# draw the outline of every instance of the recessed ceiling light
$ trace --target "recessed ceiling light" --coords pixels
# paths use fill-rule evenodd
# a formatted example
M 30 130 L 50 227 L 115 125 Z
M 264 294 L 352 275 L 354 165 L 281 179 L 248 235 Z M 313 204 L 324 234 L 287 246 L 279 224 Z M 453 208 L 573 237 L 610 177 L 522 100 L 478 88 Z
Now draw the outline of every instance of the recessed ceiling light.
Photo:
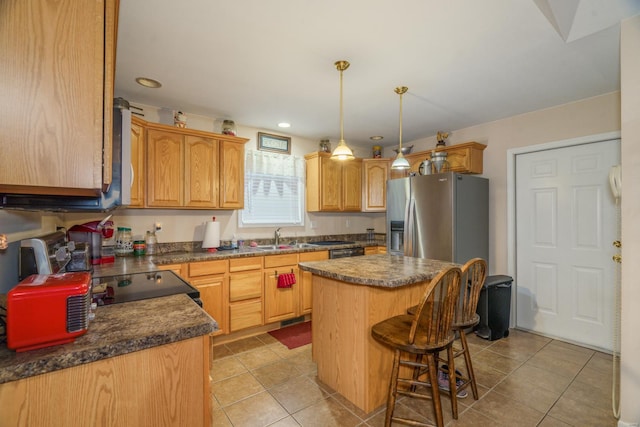
M 278 127 L 283 128 L 289 128 L 291 126 L 290 123 L 282 122 L 280 123 L 278 123 Z
M 383 139 L 383 136 L 371 136 L 370 139 L 374 141 L 378 141 Z
M 163 85 L 158 81 L 150 78 L 142 77 L 137 77 L 135 80 L 137 83 L 143 86 L 150 88 L 159 88 Z

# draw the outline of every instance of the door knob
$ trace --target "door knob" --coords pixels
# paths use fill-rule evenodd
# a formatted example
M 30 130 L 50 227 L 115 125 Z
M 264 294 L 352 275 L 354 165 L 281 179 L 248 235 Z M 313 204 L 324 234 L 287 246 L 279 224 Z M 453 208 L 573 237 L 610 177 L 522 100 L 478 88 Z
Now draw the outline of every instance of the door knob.
M 620 248 L 621 246 L 621 242 L 618 240 L 614 241 L 612 242 L 614 243 L 612 243 L 614 247 Z
M 621 255 L 615 254 L 617 255 L 613 255 L 612 260 L 613 258 L 613 261 L 617 263 L 621 263 L 622 258 Z

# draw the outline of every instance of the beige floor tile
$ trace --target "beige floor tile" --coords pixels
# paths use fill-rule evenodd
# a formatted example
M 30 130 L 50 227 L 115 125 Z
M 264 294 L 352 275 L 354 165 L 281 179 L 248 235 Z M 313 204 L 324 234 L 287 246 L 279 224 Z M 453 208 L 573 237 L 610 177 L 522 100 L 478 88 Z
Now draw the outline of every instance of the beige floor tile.
M 586 365 L 586 367 L 593 369 L 605 371 L 611 371 L 613 367 L 613 356 L 611 355 L 599 352 L 595 352 L 595 353 Z
M 223 408 L 233 403 L 265 390 L 255 377 L 249 373 L 244 373 L 212 384 L 212 389 L 215 397 Z
M 265 344 L 256 337 L 247 338 L 225 344 L 228 349 L 235 354 L 237 354 L 264 346 Z
M 349 411 L 337 401 L 331 397 L 329 397 L 293 414 L 294 419 L 302 426 L 309 427 L 329 427 L 336 426 L 343 427 L 358 426 L 363 421 Z
M 268 333 L 265 333 L 255 336 L 261 341 L 266 344 L 271 344 L 279 342 L 277 339 Z
M 210 375 L 213 381 L 216 382 L 226 378 L 228 378 L 244 373 L 248 371 L 246 367 L 235 357 L 227 357 L 227 358 L 215 360 L 212 364 L 210 370 Z
M 280 360 L 269 365 L 265 365 L 251 372 L 259 382 L 267 389 L 269 389 L 290 379 L 302 375 L 302 373 L 290 362 L 286 360 Z
M 505 378 L 507 374 L 485 365 L 481 363 L 474 363 L 474 371 L 476 378 L 477 384 L 488 388 L 492 388 L 499 383 Z
M 583 367 L 586 362 L 582 363 L 576 363 L 562 358 L 554 351 L 545 351 L 546 348 L 536 354 L 524 364 L 535 366 L 565 377 L 574 378 Z
M 210 427 L 232 427 L 232 425 L 225 413 L 221 408 L 211 411 L 210 419 L 211 417 Z
M 560 375 L 546 369 L 543 369 L 528 363 L 526 363 L 508 377 L 509 378 L 522 384 L 528 385 L 532 388 L 540 388 L 554 393 L 559 396 L 564 392 L 572 381 L 572 378 Z
M 593 387 L 586 383 L 575 380 L 568 388 L 564 395 L 586 406 L 602 408 L 606 410 L 611 408 L 611 388 L 600 388 Z
M 535 426 L 541 421 L 545 414 L 508 397 L 494 391 L 491 391 L 480 400 L 474 404 L 472 408 L 489 418 L 502 425 L 523 427 L 530 426 Z
M 294 413 L 328 397 L 327 393 L 315 383 L 305 376 L 298 376 L 287 381 L 269 390 L 270 394 L 290 413 Z
M 397 404 L 393 416 L 418 421 L 423 423 L 427 423 L 429 421 L 427 419 L 414 411 L 401 404 Z M 366 426 L 375 427 L 384 427 L 385 423 L 386 408 L 377 412 L 373 415 L 366 419 Z M 397 427 L 403 425 L 396 422 L 392 422 L 392 427 Z M 424 402 L 429 404 L 431 402 Z
M 267 426 L 285 418 L 289 416 L 285 409 L 267 392 L 262 392 L 229 406 L 224 409 L 229 419 L 234 427 L 256 427 Z
M 261 347 L 255 349 L 244 352 L 236 356 L 239 361 L 249 370 L 254 370 L 262 366 L 266 365 L 271 364 L 277 361 L 282 360 L 282 358 L 268 347 Z
M 521 332 L 520 334 L 511 336 L 505 339 L 495 341 L 494 344 L 489 347 L 489 350 L 507 357 L 521 361 L 527 360 L 549 343 L 551 339 L 543 339 L 539 337 L 533 339 L 529 337 L 523 336 Z
M 481 413 L 477 411 L 472 408 L 469 408 L 460 414 L 458 420 L 452 420 L 445 425 L 448 427 L 499 427 L 503 425 L 497 423 L 496 420 L 491 419 L 487 417 Z
M 539 427 L 570 427 L 571 425 L 552 417 L 547 415 L 538 426 Z
M 593 369 L 586 366 L 576 377 L 574 381 L 584 383 L 595 389 L 608 391 L 610 393 L 613 381 L 613 372 L 611 368 L 607 369 Z
M 296 355 L 300 353 L 304 353 L 311 350 L 311 343 L 294 349 L 289 349 L 284 345 L 278 342 L 277 343 L 269 345 L 269 349 L 270 348 L 279 355 L 284 358 L 291 357 Z
M 217 345 L 212 348 L 211 352 L 211 356 L 213 360 L 215 360 L 231 356 L 234 354 L 226 345 Z
M 590 349 L 579 347 L 575 345 L 566 343 L 556 340 L 554 340 L 540 351 L 541 354 L 549 354 L 562 360 L 584 366 L 592 357 L 595 353 L 595 351 Z
M 269 425 L 269 427 L 300 427 L 300 423 L 299 425 L 292 416 L 289 416 L 285 418 L 274 423 Z
M 509 376 L 492 390 L 498 393 L 523 404 L 538 411 L 545 413 L 552 407 L 560 396 L 560 392 L 554 392 L 538 387 L 532 387 L 531 383 L 525 382 L 515 377 Z
M 476 366 L 481 366 L 490 367 L 505 374 L 509 374 L 523 364 L 523 360 L 514 359 L 493 351 L 493 347 L 491 347 L 486 350 L 476 355 L 472 355 L 472 363 Z M 456 364 L 459 365 L 464 366 L 464 358 L 461 357 L 456 360 Z
M 549 412 L 548 414 L 554 418 L 573 426 L 586 427 L 612 427 L 617 426 L 617 420 L 613 417 L 611 407 L 604 408 L 586 405 L 583 401 L 578 401 L 567 395 L 563 395 Z

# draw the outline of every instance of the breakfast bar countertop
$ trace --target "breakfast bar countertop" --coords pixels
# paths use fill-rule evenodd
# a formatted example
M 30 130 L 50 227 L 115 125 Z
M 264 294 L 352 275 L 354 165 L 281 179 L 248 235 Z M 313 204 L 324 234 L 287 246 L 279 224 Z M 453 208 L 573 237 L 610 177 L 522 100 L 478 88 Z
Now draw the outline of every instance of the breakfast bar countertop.
M 78 337 L 74 342 L 20 353 L 8 349 L 5 343 L 0 344 L 0 384 L 79 365 L 187 339 L 209 334 L 218 330 L 217 322 L 204 311 L 186 294 L 174 295 L 126 303 L 97 307 L 95 319 L 90 321 L 87 333 Z M 0 295 L 0 305 L 5 305 L 6 295 Z
M 299 265 L 302 270 L 308 271 L 315 275 L 354 284 L 392 288 L 410 285 L 418 282 L 429 281 L 433 276 L 444 268 L 459 265 L 448 262 L 436 260 L 384 254 L 362 256 L 318 261 L 301 262 Z

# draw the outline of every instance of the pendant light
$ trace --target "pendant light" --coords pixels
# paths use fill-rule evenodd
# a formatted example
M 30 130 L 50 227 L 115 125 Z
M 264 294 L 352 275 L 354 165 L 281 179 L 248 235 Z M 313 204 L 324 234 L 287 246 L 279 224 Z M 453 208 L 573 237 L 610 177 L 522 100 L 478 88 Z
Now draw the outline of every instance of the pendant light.
M 400 97 L 399 127 L 399 144 L 398 153 L 396 158 L 391 165 L 391 169 L 396 170 L 405 170 L 410 168 L 410 165 L 408 161 L 404 156 L 402 152 L 402 98 L 403 94 L 407 92 L 408 88 L 404 86 L 400 87 L 396 87 L 395 91 Z
M 343 71 L 347 69 L 350 65 L 349 61 L 343 60 L 335 62 L 335 65 L 340 74 L 340 138 L 339 142 L 337 146 L 332 153 L 331 158 L 342 160 L 349 160 L 354 158 L 353 151 L 349 148 L 344 140 L 343 127 Z

